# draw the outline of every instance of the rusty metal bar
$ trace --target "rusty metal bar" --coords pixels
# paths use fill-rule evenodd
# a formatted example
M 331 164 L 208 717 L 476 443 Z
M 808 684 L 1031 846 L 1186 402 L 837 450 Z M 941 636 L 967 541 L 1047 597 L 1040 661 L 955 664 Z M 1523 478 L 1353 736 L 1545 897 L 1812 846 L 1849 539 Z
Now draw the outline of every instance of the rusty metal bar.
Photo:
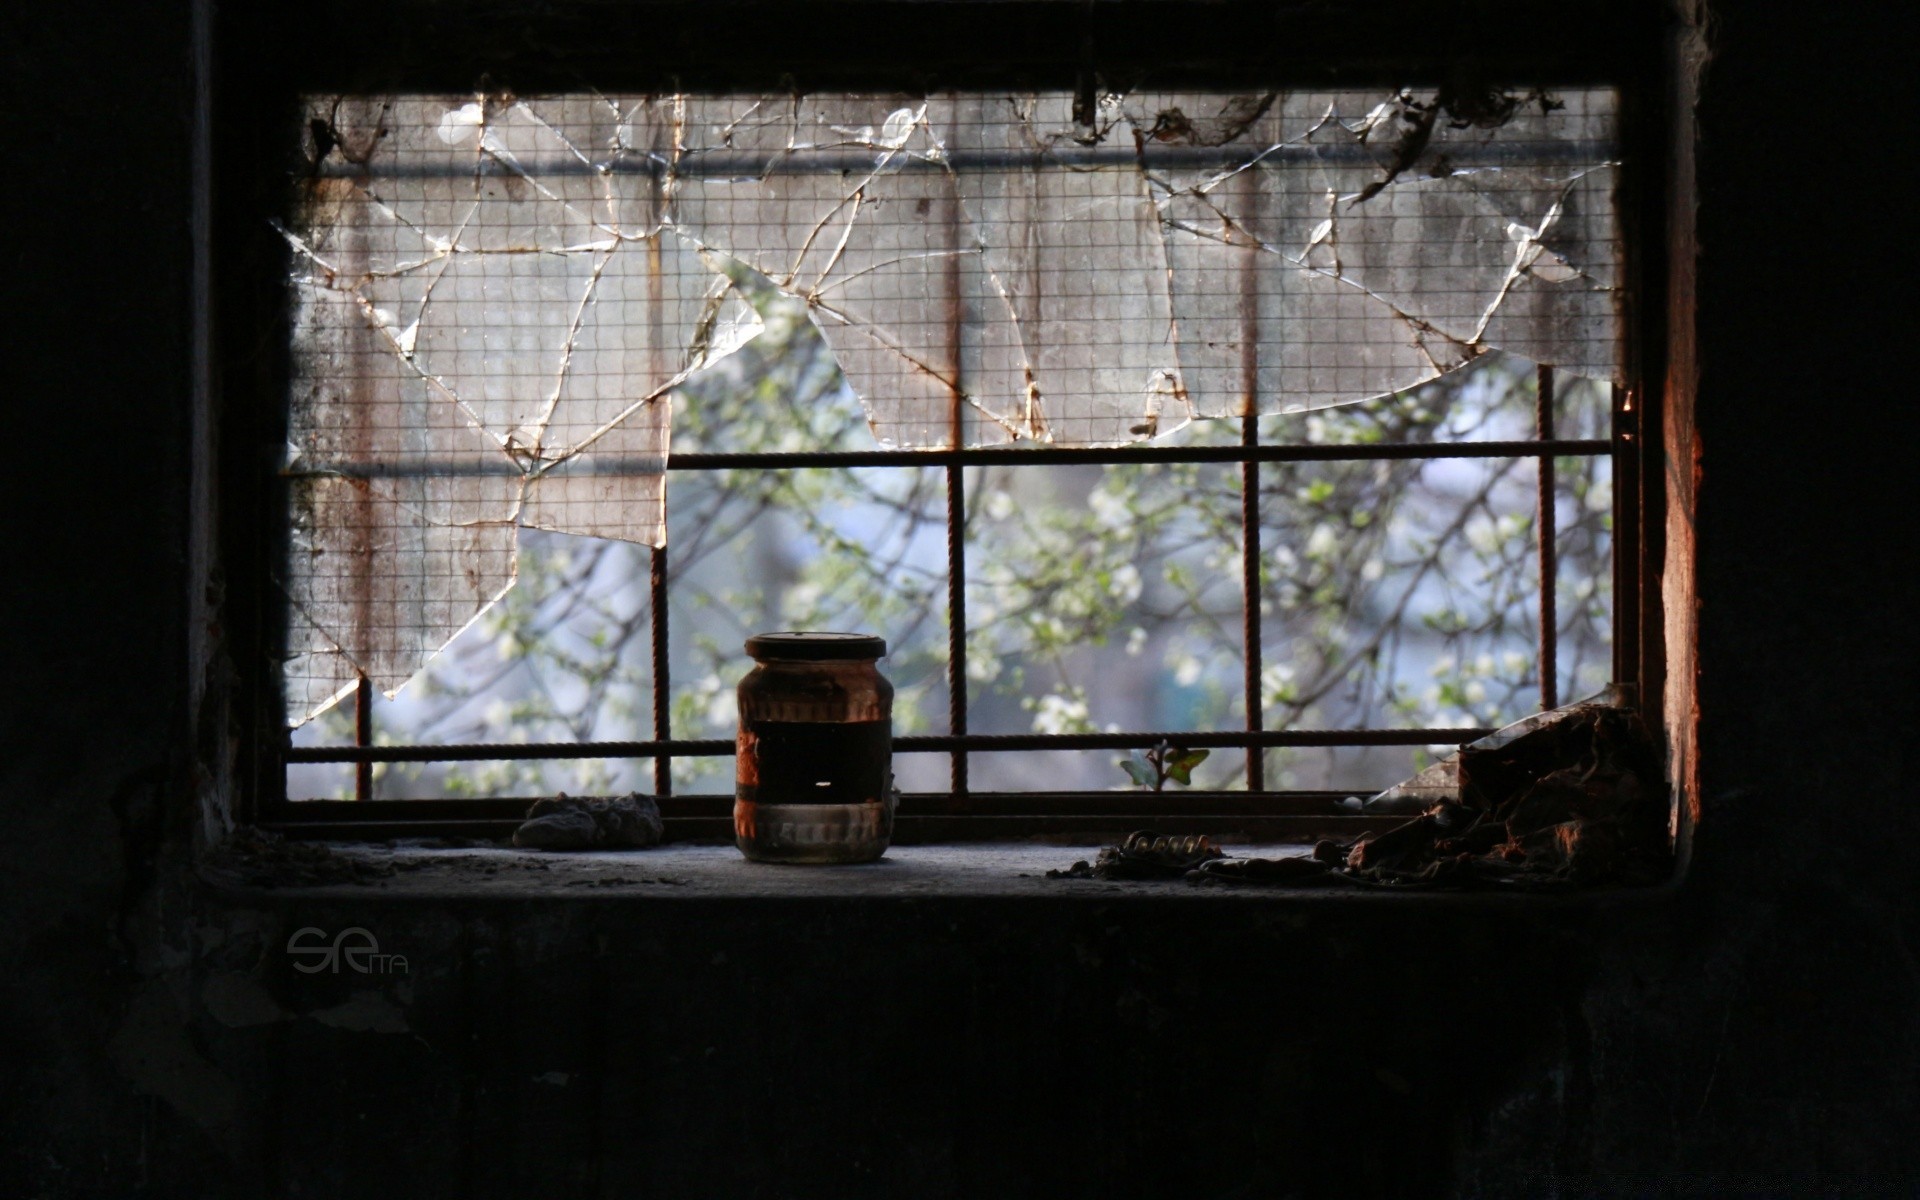
M 1640 703 L 1642 574 L 1641 505 L 1641 474 L 1639 468 L 1642 445 L 1637 396 L 1630 390 L 1614 384 L 1612 393 L 1614 443 L 1612 457 L 1613 479 L 1613 606 L 1614 682 L 1625 687 L 1632 703 Z
M 951 765 L 951 790 L 955 796 L 965 796 L 969 790 L 967 746 L 968 713 L 965 591 L 965 498 L 964 467 L 952 462 L 946 469 L 947 513 L 947 564 L 949 576 L 947 601 L 949 624 L 948 666 L 949 682 L 950 728 L 954 741 Z
M 682 757 L 722 757 L 732 755 L 737 747 L 732 739 L 675 739 L 652 741 L 512 743 L 482 743 L 358 746 L 289 746 L 283 753 L 286 762 L 411 762 L 569 760 L 587 758 L 649 758 L 660 760 Z
M 1250 448 L 1237 445 L 1186 446 L 1126 445 L 1099 447 L 1028 445 L 915 450 L 751 452 L 691 452 L 673 455 L 663 466 L 669 472 L 733 469 L 777 470 L 822 467 L 1038 466 L 1063 464 L 1296 462 L 1497 458 L 1533 458 L 1547 450 L 1558 456 L 1597 456 L 1611 453 L 1615 444 L 1610 439 L 1557 439 L 1543 445 L 1538 439 L 1512 441 L 1422 442 L 1320 445 L 1265 444 Z M 329 464 L 321 469 L 281 471 L 282 478 L 455 478 L 523 475 L 521 467 L 503 457 L 498 460 L 385 463 L 355 461 Z M 663 465 L 657 455 L 625 458 L 612 457 L 568 467 L 571 475 L 617 476 L 659 473 Z
M 943 792 L 902 794 L 900 815 L 979 816 L 1053 814 L 1123 814 L 1150 818 L 1171 811 L 1217 814 L 1309 814 L 1342 815 L 1353 811 L 1342 803 L 1352 791 L 1311 790 L 1264 793 L 1196 788 L 1162 792 L 1122 791 L 993 792 L 958 800 Z M 430 804 L 434 813 L 457 819 L 523 819 L 530 796 L 477 798 L 457 797 L 360 802 L 316 799 L 285 802 L 281 809 L 290 820 L 333 819 L 367 821 L 404 820 L 418 815 L 421 803 Z M 664 818 L 729 817 L 736 797 L 730 793 L 681 793 L 658 801 Z
M 653 739 L 656 743 L 669 744 L 671 709 L 668 628 L 667 549 L 662 545 L 652 549 L 649 572 Z M 671 756 L 659 755 L 654 758 L 654 785 L 657 796 L 671 795 Z
M 899 155 L 889 160 L 889 169 L 905 174 L 1051 169 L 1068 170 L 1108 167 L 1143 168 L 1150 170 L 1228 169 L 1245 165 L 1248 155 L 1239 145 L 1213 147 L 1148 144 L 1142 148 L 1129 143 L 1097 146 L 1051 145 L 1044 150 L 952 148 L 937 159 L 921 155 Z M 670 166 L 651 156 L 628 156 L 609 163 L 589 162 L 573 156 L 523 161 L 519 169 L 538 176 L 665 175 L 670 169 L 676 179 L 726 181 L 757 176 L 766 170 L 766 155 L 750 150 L 712 148 L 681 151 Z M 1511 144 L 1486 142 L 1449 151 L 1455 167 L 1534 167 L 1563 163 L 1590 163 L 1618 158 L 1620 146 L 1609 138 Z M 1261 163 L 1372 164 L 1378 151 L 1366 146 L 1316 142 L 1273 146 L 1260 152 Z M 788 158 L 781 169 L 796 175 L 832 175 L 874 169 L 874 153 L 869 149 L 819 150 Z M 457 161 L 382 164 L 382 175 L 395 179 L 472 178 L 476 171 L 472 163 Z M 328 161 L 314 171 L 319 178 L 356 178 L 357 164 Z M 508 169 L 486 166 L 481 176 Z
M 1530 458 L 1549 451 L 1558 457 L 1611 454 L 1615 444 L 1609 439 L 1528 440 L 1439 443 L 1413 442 L 1325 445 L 1263 444 L 1259 445 L 1070 447 L 1062 446 L 987 447 L 935 450 L 676 454 L 667 462 L 669 471 L 752 468 L 781 469 L 827 466 L 932 466 L 944 464 L 975 466 L 1134 463 L 1206 463 L 1401 460 L 1469 458 Z
M 1540 578 L 1539 601 L 1539 667 L 1541 706 L 1543 711 L 1558 708 L 1557 645 L 1557 535 L 1555 458 L 1551 453 L 1542 453 L 1538 459 L 1537 486 L 1537 535 Z M 1555 389 L 1553 367 L 1541 364 L 1537 369 L 1536 426 L 1538 440 L 1544 444 L 1553 442 Z
M 1262 556 L 1260 514 L 1260 462 L 1248 456 L 1259 448 L 1261 272 L 1262 251 L 1254 244 L 1243 245 L 1239 256 L 1241 409 L 1240 430 L 1242 502 L 1241 517 L 1243 592 L 1243 647 L 1245 727 L 1250 734 L 1263 730 L 1261 683 L 1263 655 L 1259 568 Z M 1262 185 L 1263 173 L 1256 171 L 1237 176 L 1237 186 L 1251 193 L 1242 197 L 1254 219 L 1264 219 L 1266 190 Z M 1244 747 L 1248 791 L 1264 791 L 1264 748 L 1249 740 Z
M 1244 679 L 1246 713 L 1245 728 L 1251 734 L 1262 732 L 1263 726 L 1261 679 L 1263 661 L 1259 571 L 1262 554 L 1259 505 L 1260 471 L 1257 461 L 1242 462 L 1243 635 Z M 1250 740 L 1246 745 L 1247 788 L 1251 791 L 1264 791 L 1264 749 Z M 1241 418 L 1242 447 L 1252 448 L 1258 444 L 1258 424 L 1249 404 L 1249 413 Z
M 968 730 L 966 577 L 965 404 L 961 384 L 965 311 L 958 252 L 946 257 L 947 324 L 947 349 L 950 362 L 950 424 L 945 462 L 948 590 L 946 599 L 948 622 L 949 725 L 952 736 L 964 739 Z M 950 757 L 950 791 L 955 798 L 964 798 L 969 792 L 969 761 L 964 744 L 955 746 Z M 962 243 L 962 215 L 957 204 L 946 207 L 946 227 L 950 249 L 957 251 Z
M 347 406 L 349 427 L 348 438 L 356 456 L 369 456 L 377 441 L 373 423 L 374 404 L 367 380 L 357 372 L 348 374 L 348 385 L 354 402 Z M 373 489 L 362 482 L 350 490 L 354 516 L 350 561 L 365 564 L 374 552 L 372 532 L 376 526 Z M 365 673 L 360 672 L 354 690 L 354 739 L 357 747 L 372 745 L 372 686 Z M 374 609 L 372 572 L 362 569 L 352 572 L 351 582 L 354 628 L 367 629 L 372 625 L 371 615 Z M 349 269 L 363 270 L 369 260 L 367 231 L 356 223 L 344 232 L 344 261 L 354 265 Z M 372 764 L 363 762 L 355 772 L 355 799 L 364 802 L 375 797 Z
M 1178 748 L 1213 748 L 1303 746 L 1459 745 L 1488 735 L 1491 729 L 1472 727 L 1410 729 L 1213 731 L 1141 731 L 1085 734 L 915 735 L 893 738 L 894 753 L 969 753 L 1047 750 L 1142 749 L 1164 741 Z M 730 739 L 684 739 L 680 740 L 387 746 L 289 747 L 285 755 L 288 762 L 411 762 L 613 758 L 725 757 L 736 752 Z
M 372 728 L 372 706 L 371 685 L 366 676 L 360 675 L 355 691 L 355 748 L 369 748 L 373 745 Z M 355 790 L 355 799 L 363 802 L 373 799 L 373 759 L 359 761 L 356 771 Z
M 1142 826 L 1164 834 L 1240 834 L 1259 841 L 1330 837 L 1346 840 L 1368 831 L 1379 833 L 1405 821 L 1405 816 L 1369 816 L 1321 813 L 1293 814 L 1222 814 L 1182 808 L 1148 817 L 1130 814 L 1056 814 L 1040 808 L 1028 813 L 977 816 L 917 815 L 907 812 L 905 797 L 890 841 L 897 846 L 1005 839 L 1026 839 L 1041 835 L 1080 835 L 1089 843 L 1114 839 Z M 524 811 L 507 818 L 478 819 L 436 815 L 440 800 L 416 801 L 410 818 L 376 821 L 309 817 L 300 811 L 317 802 L 294 802 L 278 809 L 259 826 L 289 839 L 374 841 L 433 836 L 505 840 L 524 817 Z M 683 844 L 728 844 L 733 838 L 732 818 L 728 816 L 664 817 L 668 841 Z
M 944 793 L 909 793 L 902 796 L 895 831 L 895 844 L 941 840 L 1031 836 L 1037 833 L 1122 833 L 1144 825 L 1160 832 L 1242 833 L 1278 836 L 1348 836 L 1401 823 L 1405 816 L 1360 816 L 1341 806 L 1343 791 L 1260 793 L 1184 790 L 1177 793 L 1101 792 L 1037 792 L 997 793 L 958 800 Z M 488 799 L 448 798 L 370 802 L 311 800 L 284 802 L 272 806 L 262 824 L 288 836 L 381 839 L 435 834 L 503 838 L 523 819 L 528 797 Z M 665 798 L 659 806 L 671 841 L 730 840 L 732 794 L 701 794 Z

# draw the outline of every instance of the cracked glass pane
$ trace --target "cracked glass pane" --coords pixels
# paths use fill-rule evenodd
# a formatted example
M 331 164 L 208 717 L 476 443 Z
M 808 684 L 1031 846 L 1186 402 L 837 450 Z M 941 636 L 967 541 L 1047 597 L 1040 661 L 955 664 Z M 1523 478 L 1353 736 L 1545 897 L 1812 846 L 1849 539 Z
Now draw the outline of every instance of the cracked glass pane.
M 306 720 L 364 674 L 390 694 L 512 583 L 516 531 L 525 527 L 661 545 L 671 394 L 697 372 L 737 350 L 761 328 L 745 291 L 772 286 L 805 306 L 883 445 L 931 448 L 1025 442 L 1114 446 L 1167 434 L 1195 419 L 1308 411 L 1398 393 L 1498 350 L 1601 381 L 1620 378 L 1620 247 L 1614 203 L 1615 98 L 1609 89 L 1465 92 L 1441 90 L 1241 93 L 1191 91 L 1100 96 L 1083 112 L 1071 94 L 315 97 L 307 106 L 309 167 L 287 236 L 295 252 L 290 478 L 296 535 L 284 582 L 295 609 L 288 675 L 293 720 Z
M 1496 349 L 1600 380 L 1619 375 L 1618 241 L 1614 209 L 1614 102 L 1608 90 L 1475 97 L 1306 93 L 1232 97 L 1186 94 L 1135 94 L 1113 102 L 1138 138 L 1166 231 L 1182 365 L 1198 416 L 1311 410 L 1403 390 Z
M 691 241 L 654 219 L 654 206 L 615 187 L 570 139 L 595 146 L 615 137 L 616 116 L 601 100 L 459 102 L 413 98 L 317 100 L 310 105 L 311 172 L 289 240 L 295 249 L 294 352 L 287 473 L 293 508 L 293 543 L 283 581 L 294 611 L 287 675 L 290 717 L 298 724 L 331 704 L 363 675 L 391 695 L 513 583 L 517 529 L 534 528 L 660 545 L 664 538 L 663 483 L 672 388 L 747 342 L 760 328 L 753 309 Z

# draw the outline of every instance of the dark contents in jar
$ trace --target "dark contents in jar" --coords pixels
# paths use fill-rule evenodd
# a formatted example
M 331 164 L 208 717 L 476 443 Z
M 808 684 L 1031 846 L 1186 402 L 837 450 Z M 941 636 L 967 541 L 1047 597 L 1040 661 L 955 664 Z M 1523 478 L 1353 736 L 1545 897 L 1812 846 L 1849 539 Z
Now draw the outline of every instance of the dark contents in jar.
M 881 801 L 889 772 L 891 736 L 890 721 L 867 721 L 838 724 L 792 721 L 752 721 L 743 719 L 739 751 L 742 762 L 736 798 L 761 804 L 859 804 Z

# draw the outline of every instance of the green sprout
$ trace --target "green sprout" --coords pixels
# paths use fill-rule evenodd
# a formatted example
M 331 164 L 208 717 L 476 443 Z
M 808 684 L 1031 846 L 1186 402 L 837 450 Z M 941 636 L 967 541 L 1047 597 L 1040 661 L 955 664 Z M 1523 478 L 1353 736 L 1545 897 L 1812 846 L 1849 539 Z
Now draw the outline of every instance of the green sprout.
M 1183 749 L 1171 746 L 1166 740 L 1162 740 L 1137 759 L 1129 758 L 1121 761 L 1119 765 L 1136 784 L 1160 793 L 1169 777 L 1183 786 L 1191 786 L 1193 769 L 1208 758 L 1210 752 L 1206 749 Z

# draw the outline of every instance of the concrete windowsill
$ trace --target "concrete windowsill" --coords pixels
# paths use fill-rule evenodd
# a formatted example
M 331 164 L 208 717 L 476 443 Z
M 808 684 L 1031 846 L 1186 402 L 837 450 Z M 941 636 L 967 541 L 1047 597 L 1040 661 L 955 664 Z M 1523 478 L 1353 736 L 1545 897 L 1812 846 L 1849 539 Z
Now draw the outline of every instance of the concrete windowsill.
M 332 843 L 327 850 L 329 870 L 250 863 L 238 870 L 215 859 L 202 874 L 215 887 L 258 895 L 512 900 L 618 898 L 664 901 L 695 899 L 933 898 L 958 897 L 1145 899 L 1202 902 L 1271 902 L 1279 898 L 1363 901 L 1561 902 L 1652 897 L 1669 888 L 1611 888 L 1559 893 L 1460 893 L 1392 890 L 1343 886 L 1266 887 L 1163 881 L 1048 879 L 1046 873 L 1095 857 L 1100 843 L 988 842 L 895 846 L 879 862 L 852 866 L 790 866 L 749 863 L 730 845 L 676 844 L 646 850 L 545 852 L 486 845 L 450 847 L 401 843 Z M 1288 843 L 1226 846 L 1233 857 L 1281 857 L 1308 853 L 1308 845 Z

